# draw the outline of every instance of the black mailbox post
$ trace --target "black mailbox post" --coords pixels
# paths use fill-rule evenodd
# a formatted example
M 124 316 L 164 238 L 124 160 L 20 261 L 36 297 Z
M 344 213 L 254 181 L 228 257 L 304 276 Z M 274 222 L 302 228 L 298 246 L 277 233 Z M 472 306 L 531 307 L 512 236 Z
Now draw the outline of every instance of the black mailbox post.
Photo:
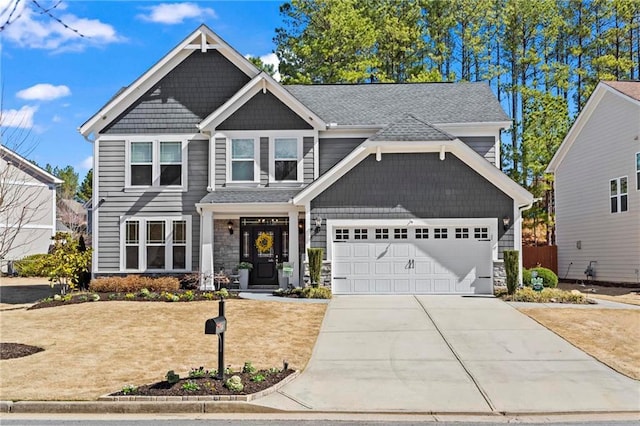
M 224 336 L 227 326 L 227 322 L 224 313 L 224 306 L 225 302 L 222 296 L 219 302 L 219 316 L 205 320 L 205 334 L 210 334 L 217 335 L 219 340 L 218 347 L 218 373 L 216 378 L 220 380 L 224 380 Z

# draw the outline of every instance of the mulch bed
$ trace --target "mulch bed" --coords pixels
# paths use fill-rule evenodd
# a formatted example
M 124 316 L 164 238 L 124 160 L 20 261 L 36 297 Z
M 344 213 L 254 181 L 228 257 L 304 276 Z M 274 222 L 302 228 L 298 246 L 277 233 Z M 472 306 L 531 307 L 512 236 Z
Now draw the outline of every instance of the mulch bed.
M 280 372 L 271 373 L 266 370 L 261 370 L 254 373 L 247 373 L 235 372 L 225 375 L 224 381 L 209 377 L 203 378 L 181 378 L 176 384 L 170 384 L 166 381 L 163 381 L 148 385 L 143 385 L 138 387 L 133 391 L 126 393 L 121 391 L 110 394 L 110 396 L 196 396 L 219 395 L 244 395 L 256 393 L 271 387 L 283 380 L 296 370 L 288 369 Z M 237 392 L 232 391 L 224 386 L 224 382 L 234 374 L 240 377 L 244 386 L 243 391 Z M 182 388 L 186 382 L 196 383 L 200 390 L 186 390 Z M 250 380 L 258 374 L 262 374 L 266 379 L 258 383 Z
M 16 343 L 0 343 L 0 360 L 17 358 L 24 357 L 43 351 L 45 350 L 39 347 Z

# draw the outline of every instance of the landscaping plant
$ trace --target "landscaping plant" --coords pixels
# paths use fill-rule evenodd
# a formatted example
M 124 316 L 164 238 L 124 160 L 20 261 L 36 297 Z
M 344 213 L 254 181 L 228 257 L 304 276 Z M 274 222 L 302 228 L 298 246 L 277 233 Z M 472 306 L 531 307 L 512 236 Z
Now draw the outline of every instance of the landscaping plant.
M 48 266 L 48 275 L 52 288 L 54 284 L 59 284 L 61 288 L 61 294 L 65 295 L 68 291 L 76 288 L 82 276 L 90 270 L 91 262 L 91 250 L 89 249 L 83 252 L 80 251 L 78 242 L 74 240 L 70 233 L 57 232 L 53 238 L 53 247 L 50 254 L 46 259 Z
M 225 383 L 225 387 L 226 387 L 232 391 L 237 392 L 241 392 L 244 388 L 244 386 L 240 377 L 236 375 L 234 375 L 228 379 Z
M 505 250 L 503 253 L 504 263 L 506 275 L 506 279 L 507 291 L 509 295 L 513 295 L 518 286 L 519 264 L 519 251 L 515 250 Z
M 537 272 L 537 276 L 543 280 L 543 286 L 550 288 L 556 288 L 558 284 L 558 277 L 552 270 L 542 267 L 536 267 L 529 270 L 523 270 L 523 285 L 531 285 L 531 280 L 532 272 Z M 525 271 L 529 272 L 528 273 L 528 282 L 525 278 Z
M 309 273 L 312 284 L 312 286 L 317 287 L 319 284 L 321 279 L 322 265 L 324 250 L 321 248 L 308 248 L 307 253 L 309 261 Z

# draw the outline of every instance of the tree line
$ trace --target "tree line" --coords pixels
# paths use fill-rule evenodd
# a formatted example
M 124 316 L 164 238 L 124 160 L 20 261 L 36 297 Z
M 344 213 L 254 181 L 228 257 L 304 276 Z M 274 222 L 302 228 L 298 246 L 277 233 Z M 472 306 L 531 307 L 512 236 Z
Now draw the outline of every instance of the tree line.
M 276 53 L 280 60 L 279 70 L 284 84 L 399 82 L 440 82 L 487 81 L 514 123 L 502 139 L 502 170 L 542 200 L 526 213 L 527 225 L 535 231 L 540 223 L 553 225 L 550 178 L 544 174 L 545 168 L 596 85 L 601 80 L 640 80 L 640 0 L 291 0 L 280 7 L 284 25 L 276 29 Z

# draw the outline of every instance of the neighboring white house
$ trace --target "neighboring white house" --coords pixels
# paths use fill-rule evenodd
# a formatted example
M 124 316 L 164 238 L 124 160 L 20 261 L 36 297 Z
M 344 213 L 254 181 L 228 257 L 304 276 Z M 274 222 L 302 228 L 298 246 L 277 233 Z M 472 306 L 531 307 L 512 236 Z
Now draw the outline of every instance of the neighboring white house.
M 559 274 L 561 278 L 586 279 L 585 271 L 590 264 L 594 271 L 596 281 L 627 283 L 640 283 L 640 82 L 613 82 L 605 81 L 599 83 L 550 163 L 547 171 L 555 174 L 555 203 Z
M 56 229 L 56 186 L 62 181 L 4 146 L 0 147 L 0 266 L 5 272 L 8 262 L 20 259 L 31 254 L 46 253 Z

